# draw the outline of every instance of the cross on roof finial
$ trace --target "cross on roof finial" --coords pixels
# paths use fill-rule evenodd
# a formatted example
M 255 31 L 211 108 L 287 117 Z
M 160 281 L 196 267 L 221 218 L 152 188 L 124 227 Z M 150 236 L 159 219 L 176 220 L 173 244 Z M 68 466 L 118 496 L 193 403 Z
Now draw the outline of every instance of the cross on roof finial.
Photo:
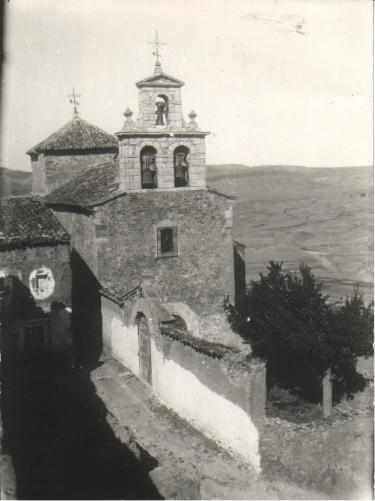
M 153 42 L 149 42 L 149 44 L 153 45 L 155 47 L 152 53 L 153 56 L 155 56 L 155 63 L 154 74 L 156 75 L 162 73 L 162 71 L 160 59 L 160 48 L 162 45 L 166 45 L 168 44 L 159 41 L 159 37 L 158 32 L 159 31 L 155 30 L 155 38 Z
M 78 107 L 80 103 L 79 101 L 80 95 L 75 93 L 75 89 L 73 88 L 72 92 L 73 93 L 68 96 L 69 97 L 69 101 L 72 105 L 73 103 L 73 114 L 74 118 L 78 117 Z

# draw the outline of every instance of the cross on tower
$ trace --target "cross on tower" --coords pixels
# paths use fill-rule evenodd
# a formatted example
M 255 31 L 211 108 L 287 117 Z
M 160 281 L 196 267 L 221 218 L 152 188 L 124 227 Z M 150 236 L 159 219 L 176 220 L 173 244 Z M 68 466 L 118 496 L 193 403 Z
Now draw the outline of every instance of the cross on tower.
M 155 30 L 155 36 L 154 41 L 148 43 L 155 47 L 152 53 L 153 56 L 155 56 L 155 66 L 154 73 L 156 74 L 160 74 L 162 70 L 161 66 L 160 57 L 160 47 L 163 45 L 167 45 L 166 43 L 162 42 L 159 41 L 159 37 L 158 32 L 159 31 Z
M 73 88 L 72 92 L 73 93 L 68 96 L 69 97 L 69 101 L 72 105 L 73 103 L 73 113 L 74 117 L 78 117 L 78 107 L 80 103 L 79 101 L 80 95 L 75 93 L 75 89 Z

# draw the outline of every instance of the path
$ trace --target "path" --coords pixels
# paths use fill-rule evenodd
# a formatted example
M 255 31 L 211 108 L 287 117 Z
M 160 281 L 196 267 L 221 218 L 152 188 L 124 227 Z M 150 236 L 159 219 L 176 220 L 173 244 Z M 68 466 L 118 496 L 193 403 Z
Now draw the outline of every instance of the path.
M 100 398 L 119 424 L 128 428 L 133 432 L 136 442 L 156 460 L 159 466 L 150 472 L 150 476 L 162 496 L 166 498 L 193 498 L 218 499 L 222 498 L 243 499 L 325 499 L 327 495 L 303 489 L 279 479 L 271 482 L 257 476 L 251 467 L 232 457 L 156 400 L 149 387 L 141 382 L 130 372 L 114 360 L 109 360 L 91 373 L 92 381 Z

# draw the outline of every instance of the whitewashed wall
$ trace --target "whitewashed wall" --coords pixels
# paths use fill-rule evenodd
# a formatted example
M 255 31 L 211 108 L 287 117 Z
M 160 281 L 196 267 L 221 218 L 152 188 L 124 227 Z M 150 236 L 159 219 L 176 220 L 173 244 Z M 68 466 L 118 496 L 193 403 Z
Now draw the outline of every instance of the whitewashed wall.
M 125 326 L 122 316 L 122 312 L 121 308 L 102 296 L 103 338 L 111 352 L 113 357 L 130 369 L 135 375 L 139 375 L 138 344 L 138 334 L 136 325 L 129 327 Z M 110 346 L 108 346 L 109 339 Z
M 251 395 L 262 394 L 263 389 L 262 372 L 255 373 L 243 371 L 244 379 L 242 384 L 235 385 L 226 373 L 225 362 L 195 351 L 192 347 L 175 340 L 170 342 L 174 349 L 168 350 L 168 341 L 161 341 L 160 334 L 152 332 L 151 343 L 152 386 L 155 393 L 163 403 L 189 422 L 198 430 L 250 464 L 260 471 L 259 432 L 254 420 L 256 409 L 262 410 L 262 398 L 253 400 Z M 112 355 L 139 377 L 139 349 L 137 325 L 126 326 L 121 308 L 102 297 L 103 337 L 111 340 Z M 149 323 L 153 330 L 158 323 L 154 317 Z
M 204 434 L 224 447 L 253 465 L 256 470 L 260 472 L 259 437 L 259 432 L 249 415 L 239 406 L 215 392 L 204 384 L 190 371 L 181 366 L 172 360 L 165 358 L 152 339 L 152 366 L 153 388 L 160 400 Z

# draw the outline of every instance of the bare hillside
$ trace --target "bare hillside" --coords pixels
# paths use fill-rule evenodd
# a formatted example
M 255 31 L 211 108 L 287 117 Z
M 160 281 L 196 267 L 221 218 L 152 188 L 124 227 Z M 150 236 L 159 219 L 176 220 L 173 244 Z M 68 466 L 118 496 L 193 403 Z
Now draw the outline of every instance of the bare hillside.
M 0 167 L 0 196 L 19 195 L 24 195 L 31 192 L 31 172 L 21 171 L 8 169 L 4 167 Z
M 315 168 L 274 166 L 252 168 L 234 165 L 230 166 L 208 166 L 208 182 L 211 187 L 238 197 L 238 202 L 234 212 L 234 237 L 247 245 L 247 280 L 256 279 L 270 260 L 282 260 L 288 269 L 296 270 L 300 262 L 306 262 L 323 282 L 329 295 L 336 301 L 352 292 L 354 284 L 358 283 L 368 299 L 371 294 L 371 248 L 371 205 L 370 172 L 369 167 L 349 168 Z

